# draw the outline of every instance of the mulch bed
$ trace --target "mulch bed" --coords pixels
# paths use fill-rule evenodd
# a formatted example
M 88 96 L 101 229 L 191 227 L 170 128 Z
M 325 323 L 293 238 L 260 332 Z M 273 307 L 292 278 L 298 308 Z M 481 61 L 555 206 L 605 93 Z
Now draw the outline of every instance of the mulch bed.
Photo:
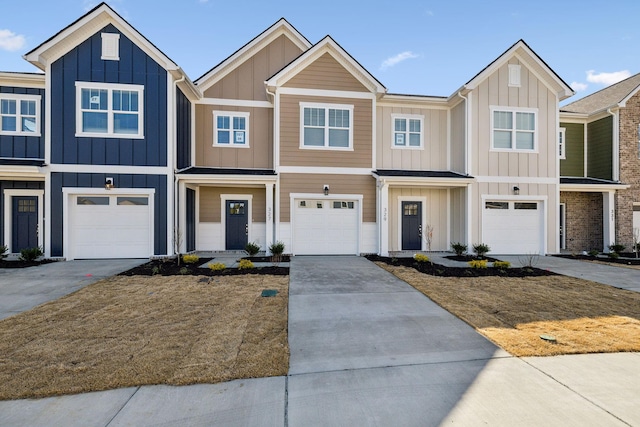
M 379 261 L 394 266 L 404 266 L 414 268 L 420 272 L 434 276 L 447 277 L 475 277 L 490 276 L 513 277 L 552 276 L 557 274 L 550 271 L 533 267 L 512 268 L 504 269 L 489 267 L 483 269 L 467 267 L 450 267 L 430 262 L 419 262 L 411 258 L 399 258 L 381 257 L 377 255 L 367 255 L 366 258 L 372 261 Z
M 189 264 L 181 262 L 179 266 L 176 258 L 171 259 L 155 259 L 126 271 L 118 274 L 122 276 L 132 276 L 136 275 L 149 276 L 153 276 L 157 275 L 164 276 L 184 275 L 207 276 L 226 276 L 252 274 L 271 275 L 275 275 L 284 276 L 289 274 L 289 268 L 276 266 L 258 267 L 247 269 L 227 268 L 221 271 L 214 271 L 208 268 L 200 268 L 200 266 L 211 261 L 215 262 L 214 258 L 201 258 L 197 263 Z M 258 262 L 252 258 L 252 262 Z
M 630 265 L 636 265 L 640 266 L 640 258 L 635 258 L 635 254 L 629 253 L 624 253 L 621 257 L 617 258 L 605 257 L 592 256 L 588 255 L 574 254 L 559 254 L 553 256 L 569 259 L 588 261 L 603 262 L 619 264 Z
M 0 260 L 0 268 L 23 268 L 37 266 L 54 262 L 58 262 L 55 260 L 44 259 L 40 260 L 33 261 L 13 260 Z

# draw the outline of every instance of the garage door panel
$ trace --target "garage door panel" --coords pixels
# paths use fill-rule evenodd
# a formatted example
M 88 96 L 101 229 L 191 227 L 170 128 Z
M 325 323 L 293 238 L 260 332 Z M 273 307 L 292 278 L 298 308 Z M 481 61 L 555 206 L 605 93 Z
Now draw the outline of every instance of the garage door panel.
M 305 200 L 303 204 L 300 200 L 295 200 L 294 219 L 294 233 L 293 250 L 296 255 L 317 255 L 324 254 L 329 255 L 356 254 L 358 250 L 358 210 L 356 201 L 350 201 L 350 208 L 334 208 L 333 200 Z
M 541 253 L 542 209 L 538 202 L 511 202 L 487 201 L 483 210 L 483 242 L 491 248 L 491 252 L 497 254 L 520 254 Z M 516 205 L 521 208 L 516 209 Z

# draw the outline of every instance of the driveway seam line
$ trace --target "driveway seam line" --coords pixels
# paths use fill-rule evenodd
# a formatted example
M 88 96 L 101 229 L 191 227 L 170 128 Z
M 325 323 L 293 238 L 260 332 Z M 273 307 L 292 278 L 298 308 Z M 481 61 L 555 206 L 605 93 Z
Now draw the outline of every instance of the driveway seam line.
M 137 393 L 141 388 L 143 386 L 137 386 L 136 389 L 126 401 L 117 411 L 114 415 L 105 425 L 105 427 L 108 427 L 113 421 L 122 411 L 129 403 L 131 400 Z
M 600 405 L 566 384 L 557 379 L 552 375 L 532 364 L 523 358 L 518 358 L 520 359 L 529 366 L 541 373 L 563 387 L 581 398 L 595 407 L 603 411 L 624 424 L 631 427 L 633 425 L 626 421 Z
M 288 427 L 288 389 L 289 375 L 285 375 L 285 385 L 284 406 L 284 427 Z

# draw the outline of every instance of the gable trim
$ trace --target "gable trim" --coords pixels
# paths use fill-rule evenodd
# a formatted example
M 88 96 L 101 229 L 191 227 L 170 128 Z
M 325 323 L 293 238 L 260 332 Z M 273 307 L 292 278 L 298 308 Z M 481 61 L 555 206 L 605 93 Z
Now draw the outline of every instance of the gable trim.
M 375 99 L 375 95 L 369 92 L 338 91 L 336 90 L 310 89 L 282 87 L 277 90 L 281 95 L 297 95 L 312 96 L 325 97 L 346 98 L 369 99 Z

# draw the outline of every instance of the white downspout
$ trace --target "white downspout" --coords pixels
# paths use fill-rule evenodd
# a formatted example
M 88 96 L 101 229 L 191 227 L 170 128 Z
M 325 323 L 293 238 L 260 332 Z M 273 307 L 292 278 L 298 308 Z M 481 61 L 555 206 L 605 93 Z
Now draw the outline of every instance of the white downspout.
M 465 104 L 465 145 L 464 143 L 465 151 L 465 174 L 469 177 L 471 170 L 471 127 L 469 110 L 470 108 L 468 97 L 462 95 L 461 91 L 457 91 L 457 95 L 464 100 Z M 472 198 L 473 190 L 472 184 L 471 183 L 466 186 L 467 197 L 466 198 L 466 245 L 470 248 L 472 244 L 472 208 L 473 202 Z
M 180 223 L 181 218 L 178 214 L 179 210 L 178 183 L 174 172 L 177 170 L 177 158 L 176 154 L 177 146 L 177 116 L 176 107 L 177 99 L 176 94 L 178 84 L 185 81 L 186 75 L 183 74 L 181 78 L 177 80 L 174 80 L 172 97 L 173 101 L 172 111 L 173 111 L 172 119 L 173 125 L 173 137 L 172 150 L 173 150 L 171 170 L 171 181 L 173 181 L 174 192 L 173 193 L 173 234 L 171 244 L 172 246 L 170 251 L 168 251 L 170 255 L 173 255 L 177 244 L 172 240 L 178 238 L 178 230 L 181 230 Z M 179 253 L 184 252 L 186 236 L 183 235 L 182 241 L 177 249 Z

